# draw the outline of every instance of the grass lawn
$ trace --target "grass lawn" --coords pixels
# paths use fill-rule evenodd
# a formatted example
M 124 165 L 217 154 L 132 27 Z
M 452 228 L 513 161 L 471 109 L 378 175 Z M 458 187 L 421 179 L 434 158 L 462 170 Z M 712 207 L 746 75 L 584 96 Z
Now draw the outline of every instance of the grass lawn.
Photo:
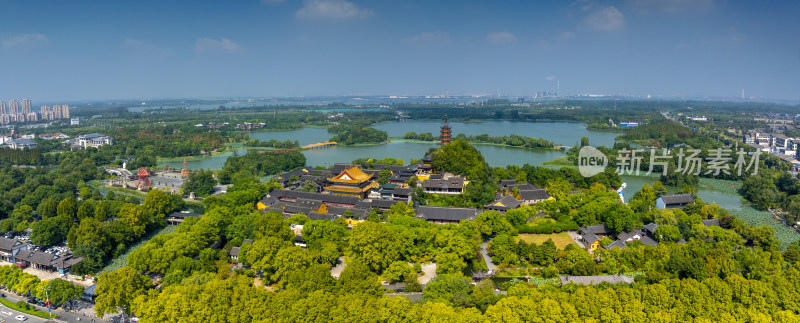
M 0 298 L 0 302 L 7 307 L 27 314 L 47 319 L 48 318 L 57 318 L 57 315 L 54 314 L 50 315 L 48 313 L 44 312 L 34 309 L 30 309 L 30 310 L 18 307 L 15 303 L 9 301 L 3 298 Z
M 552 239 L 558 249 L 562 249 L 571 244 L 576 244 L 574 240 L 565 232 L 560 233 L 546 234 L 519 234 L 519 238 L 529 243 L 533 242 L 537 244 L 541 244 L 549 239 Z
M 542 165 L 547 166 L 575 166 L 575 164 L 569 160 L 567 156 L 564 156 L 543 162 Z

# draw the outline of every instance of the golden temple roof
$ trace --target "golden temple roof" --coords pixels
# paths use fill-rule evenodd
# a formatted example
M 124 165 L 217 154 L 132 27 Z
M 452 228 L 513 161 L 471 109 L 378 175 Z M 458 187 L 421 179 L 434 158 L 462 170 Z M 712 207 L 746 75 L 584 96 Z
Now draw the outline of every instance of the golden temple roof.
M 354 184 L 361 183 L 367 181 L 371 179 L 373 175 L 364 172 L 357 166 L 355 166 L 344 170 L 339 174 L 335 176 L 328 179 L 329 181 L 337 183 L 343 183 Z

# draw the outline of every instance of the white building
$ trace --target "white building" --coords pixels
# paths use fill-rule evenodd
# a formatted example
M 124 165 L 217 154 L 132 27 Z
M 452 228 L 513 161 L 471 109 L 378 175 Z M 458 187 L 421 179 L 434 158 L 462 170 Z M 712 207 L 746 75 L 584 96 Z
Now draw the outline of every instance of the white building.
M 69 144 L 71 148 L 76 149 L 74 148 L 84 149 L 88 147 L 98 147 L 106 145 L 113 145 L 113 139 L 112 137 L 96 133 L 91 134 L 83 135 L 73 139 L 64 141 L 65 144 Z
M 13 149 L 25 149 L 23 148 L 33 149 L 37 147 L 36 143 L 30 140 L 26 139 L 19 139 L 17 140 L 10 140 L 12 141 L 6 143 L 7 146 Z

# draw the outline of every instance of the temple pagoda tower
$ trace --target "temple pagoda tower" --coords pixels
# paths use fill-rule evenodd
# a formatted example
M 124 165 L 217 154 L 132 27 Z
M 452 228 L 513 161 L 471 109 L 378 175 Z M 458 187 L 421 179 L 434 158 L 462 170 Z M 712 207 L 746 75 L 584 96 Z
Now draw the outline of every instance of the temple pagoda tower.
M 184 157 L 183 164 L 183 168 L 181 172 L 181 176 L 183 177 L 187 177 L 189 174 L 186 164 L 186 160 Z
M 447 120 L 447 115 L 445 115 L 445 122 L 441 127 L 441 133 L 440 138 L 442 146 L 451 142 L 451 128 L 448 123 Z

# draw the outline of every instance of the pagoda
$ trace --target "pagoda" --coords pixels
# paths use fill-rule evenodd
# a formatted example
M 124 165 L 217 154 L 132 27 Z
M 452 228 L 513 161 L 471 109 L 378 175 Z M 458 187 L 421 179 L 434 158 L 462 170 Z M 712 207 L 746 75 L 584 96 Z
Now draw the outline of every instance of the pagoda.
M 445 122 L 441 127 L 441 133 L 440 138 L 442 146 L 451 142 L 451 128 L 448 123 L 447 120 L 447 115 L 445 115 Z
M 186 160 L 184 157 L 183 164 L 183 168 L 181 172 L 181 176 L 183 177 L 187 177 L 189 174 L 188 170 L 186 166 Z
M 332 194 L 341 195 L 354 196 L 362 199 L 369 194 L 370 190 L 379 186 L 377 182 L 373 178 L 374 174 L 368 174 L 364 172 L 357 166 L 353 166 L 345 169 L 340 173 L 333 177 L 328 178 L 329 185 L 324 189 Z

